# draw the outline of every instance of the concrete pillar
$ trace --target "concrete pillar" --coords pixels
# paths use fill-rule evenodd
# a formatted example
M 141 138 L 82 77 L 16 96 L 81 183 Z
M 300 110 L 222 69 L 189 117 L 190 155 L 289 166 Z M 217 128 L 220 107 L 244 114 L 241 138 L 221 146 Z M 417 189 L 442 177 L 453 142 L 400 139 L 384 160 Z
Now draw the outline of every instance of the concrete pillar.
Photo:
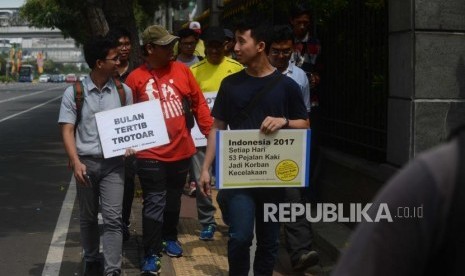
M 388 119 L 387 162 L 397 165 L 402 165 L 422 151 L 438 144 L 446 138 L 450 130 L 465 122 L 465 1 L 461 0 L 389 0 L 389 86 Z

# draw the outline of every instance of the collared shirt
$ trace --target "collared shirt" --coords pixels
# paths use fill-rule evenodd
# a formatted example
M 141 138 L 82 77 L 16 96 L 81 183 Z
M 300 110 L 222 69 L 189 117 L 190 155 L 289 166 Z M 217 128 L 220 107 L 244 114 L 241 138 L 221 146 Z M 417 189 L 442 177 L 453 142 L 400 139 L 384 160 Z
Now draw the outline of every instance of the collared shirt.
M 302 69 L 298 67 L 293 63 L 289 62 L 288 68 L 283 72 L 282 73 L 287 76 L 291 78 L 299 85 L 304 101 L 307 111 L 308 112 L 310 112 L 311 108 L 310 97 L 310 87 L 308 78 L 306 74 Z
M 76 130 L 76 146 L 78 155 L 102 155 L 103 153 L 99 138 L 97 126 L 95 118 L 95 113 L 116 108 L 121 107 L 121 103 L 118 92 L 114 83 L 113 79 L 109 79 L 100 92 L 89 76 L 82 81 L 83 95 L 83 99 L 81 113 L 81 119 Z M 65 91 L 62 99 L 58 122 L 63 123 L 75 124 L 77 114 L 74 91 L 74 87 L 70 86 Z M 126 93 L 126 105 L 133 104 L 131 89 L 124 84 L 122 84 Z
M 321 46 L 320 41 L 316 38 L 310 36 L 308 31 L 305 36 L 302 40 L 296 39 L 294 42 L 294 52 L 291 57 L 290 61 L 295 64 L 306 72 L 312 72 L 316 63 L 316 61 L 321 51 Z

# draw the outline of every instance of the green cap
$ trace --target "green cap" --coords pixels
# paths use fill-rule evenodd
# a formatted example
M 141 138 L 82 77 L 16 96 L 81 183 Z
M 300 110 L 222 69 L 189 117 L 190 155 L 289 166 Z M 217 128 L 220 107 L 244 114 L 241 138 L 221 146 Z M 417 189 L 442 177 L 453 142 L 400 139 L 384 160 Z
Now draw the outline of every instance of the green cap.
M 170 34 L 163 26 L 157 25 L 153 25 L 148 27 L 143 31 L 142 36 L 142 40 L 144 45 L 151 43 L 153 44 L 160 45 L 167 45 L 174 41 L 174 40 L 178 39 L 178 37 Z

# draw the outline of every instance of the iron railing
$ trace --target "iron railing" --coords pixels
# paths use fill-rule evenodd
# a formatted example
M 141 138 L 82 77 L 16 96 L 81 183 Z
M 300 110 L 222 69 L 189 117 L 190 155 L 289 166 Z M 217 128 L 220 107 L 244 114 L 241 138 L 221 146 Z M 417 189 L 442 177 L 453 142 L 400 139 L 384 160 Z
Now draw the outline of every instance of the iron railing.
M 350 0 L 345 9 L 340 11 L 334 16 L 318 32 L 322 45 L 322 52 L 320 58 L 320 62 L 322 66 L 321 74 L 322 78 L 320 90 L 320 126 L 321 144 L 351 154 L 374 161 L 384 162 L 386 157 L 388 80 L 388 16 L 387 1 Z M 375 1 L 379 4 L 368 4 Z

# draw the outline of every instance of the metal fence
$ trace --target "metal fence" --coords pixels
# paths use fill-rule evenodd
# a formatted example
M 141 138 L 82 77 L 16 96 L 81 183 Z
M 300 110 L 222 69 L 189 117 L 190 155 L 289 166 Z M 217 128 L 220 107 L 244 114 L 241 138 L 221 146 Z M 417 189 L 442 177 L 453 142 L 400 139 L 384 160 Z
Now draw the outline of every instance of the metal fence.
M 319 21 L 316 25 L 317 35 L 321 42 L 322 51 L 318 61 L 322 80 L 317 92 L 320 99 L 319 123 L 314 124 L 315 135 L 318 131 L 319 144 L 373 161 L 384 162 L 386 158 L 387 126 L 388 72 L 388 9 L 386 0 L 347 0 L 347 5 L 342 9 L 335 11 L 324 11 L 325 14 L 314 14 Z M 224 16 L 225 22 L 231 22 L 236 18 L 248 16 L 248 12 L 259 10 L 276 24 L 282 24 L 288 22 L 287 10 L 282 10 L 285 5 L 280 1 L 237 0 L 228 2 L 225 8 Z M 293 5 L 288 3 L 289 8 Z
M 351 0 L 346 8 L 331 18 L 323 28 L 319 29 L 319 37 L 323 46 L 320 60 L 323 67 L 321 72 L 322 80 L 320 90 L 320 126 L 321 144 L 354 155 L 371 160 L 381 162 L 385 161 L 386 155 L 388 80 L 388 16 L 387 1 Z

